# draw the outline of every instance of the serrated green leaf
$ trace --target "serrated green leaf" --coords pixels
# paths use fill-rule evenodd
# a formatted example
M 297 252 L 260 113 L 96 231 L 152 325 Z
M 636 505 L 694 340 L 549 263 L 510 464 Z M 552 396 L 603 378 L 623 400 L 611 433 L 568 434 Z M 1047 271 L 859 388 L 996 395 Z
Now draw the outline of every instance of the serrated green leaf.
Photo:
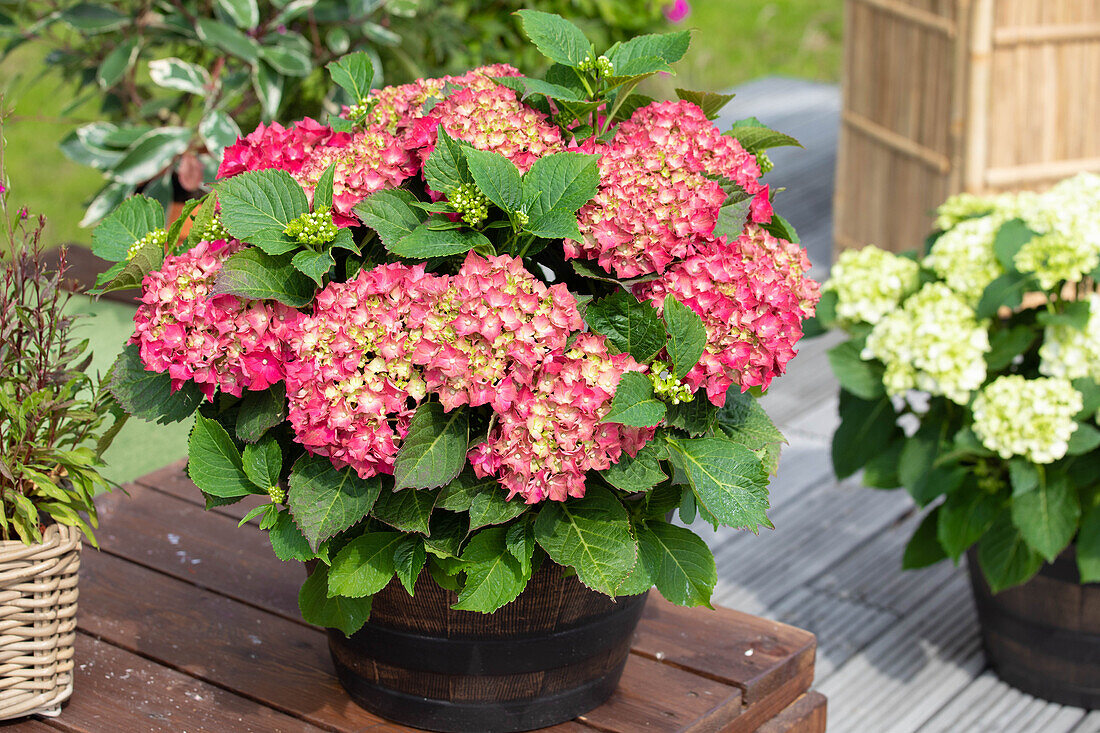
M 532 560 L 536 543 L 534 535 L 533 523 L 529 521 L 521 521 L 507 526 L 505 545 L 507 552 L 518 560 L 525 575 L 529 577 L 532 572 Z
M 311 279 L 300 272 L 292 265 L 287 257 L 274 258 L 254 246 L 233 254 L 227 259 L 217 277 L 213 292 L 217 294 L 231 294 L 253 300 L 275 300 L 293 308 L 300 308 L 312 301 L 315 293 L 315 284 Z
M 163 424 L 182 421 L 194 413 L 204 397 L 195 382 L 186 381 L 179 390 L 172 391 L 172 381 L 167 372 L 154 372 L 145 370 L 137 344 L 128 344 L 119 355 L 106 378 L 106 388 L 128 414 L 138 418 Z
M 333 191 L 336 163 L 332 163 L 322 174 L 318 180 L 314 188 L 313 195 L 312 207 L 315 212 L 331 209 L 333 204 Z
M 235 428 L 237 438 L 247 443 L 255 443 L 269 430 L 282 422 L 286 414 L 285 385 L 280 382 L 265 391 L 247 391 L 242 398 Z
M 466 582 L 458 597 L 458 602 L 451 607 L 460 610 L 491 613 L 514 600 L 523 590 L 529 577 L 519 559 L 506 550 L 506 527 L 493 527 L 477 533 L 470 540 L 462 555 L 462 559 L 466 565 Z
M 717 424 L 718 407 L 711 403 L 705 394 L 705 390 L 701 389 L 695 393 L 690 401 L 668 405 L 665 420 L 667 426 L 682 429 L 692 437 L 698 437 L 711 431 Z
M 490 240 L 480 232 L 459 228 L 444 230 L 433 229 L 433 223 L 447 220 L 434 217 L 419 225 L 409 234 L 396 242 L 390 243 L 383 242 L 390 252 L 400 257 L 423 259 L 461 254 L 480 246 L 490 245 Z
M 643 446 L 633 458 L 626 451 L 621 455 L 620 460 L 601 473 L 604 479 L 617 488 L 629 492 L 648 491 L 658 484 L 666 480 L 667 476 L 660 466 L 661 450 L 657 441 L 650 441 Z
M 526 512 L 530 507 L 516 497 L 509 500 L 505 490 L 499 483 L 496 487 L 483 491 L 472 497 L 469 512 L 470 532 L 485 526 L 505 523 Z
M 832 442 L 832 457 L 834 472 L 839 480 L 853 474 L 873 457 L 885 449 L 898 433 L 895 410 L 888 397 L 884 396 L 874 401 L 862 400 L 846 390 L 842 390 L 840 401 L 841 423 L 834 434 Z
M 471 468 L 467 467 L 459 476 L 442 489 L 436 505 L 439 508 L 457 512 L 464 512 L 468 511 L 475 496 L 485 491 L 500 490 L 501 486 L 496 478 L 492 476 L 478 478 Z
M 646 568 L 649 576 L 660 593 L 670 602 L 683 606 L 710 606 L 710 598 L 717 581 L 717 571 L 713 555 L 704 541 L 687 528 L 676 526 L 660 520 L 649 520 L 637 526 L 637 536 L 639 551 L 639 560 Z
M 1054 476 L 1045 482 L 1041 481 L 1036 489 L 1013 497 L 1011 504 L 1011 520 L 1031 549 L 1051 562 L 1066 548 L 1076 533 L 1081 510 L 1077 492 L 1064 476 Z
M 371 532 L 351 540 L 333 558 L 328 577 L 328 595 L 355 598 L 371 596 L 380 591 L 388 584 L 395 574 L 394 554 L 396 549 L 405 540 L 405 535 L 399 532 Z
M 768 508 L 768 473 L 758 456 L 748 448 L 725 438 L 711 437 L 684 439 L 668 437 L 670 456 L 674 464 L 685 473 L 698 503 L 721 523 L 731 527 L 745 527 L 757 534 L 760 526 L 772 527 L 766 513 Z
M 764 126 L 751 123 L 743 124 L 736 123 L 732 128 L 723 134 L 733 137 L 748 151 L 752 153 L 780 146 L 793 146 L 802 147 L 801 143 L 791 136 L 772 130 Z
M 480 191 L 496 206 L 509 214 L 519 209 L 521 205 L 521 193 L 522 177 L 517 167 L 507 158 L 499 153 L 469 148 L 464 152 L 470 175 Z
M 220 208 L 220 218 L 226 229 L 236 238 L 251 243 L 254 235 L 274 229 L 280 231 L 284 230 L 289 222 L 309 211 L 308 201 L 300 185 L 284 170 L 268 169 L 243 173 L 220 181 L 216 187 Z
M 268 536 L 274 553 L 279 560 L 286 561 L 296 560 L 304 562 L 314 558 L 316 554 L 310 548 L 308 541 L 294 522 L 288 510 L 281 510 L 274 525 L 268 530 Z
M 428 216 L 412 205 L 418 201 L 412 193 L 404 189 L 384 189 L 373 193 L 355 206 L 353 211 L 365 225 L 375 230 L 384 245 L 388 248 L 411 234 Z
M 979 319 L 990 318 L 996 315 L 998 310 L 1003 306 L 1014 310 L 1022 304 L 1024 293 L 1037 288 L 1034 278 L 1015 272 L 1010 272 L 996 278 L 985 289 L 976 308 L 976 314 Z
M 918 569 L 932 565 L 948 558 L 937 537 L 939 506 L 926 515 L 909 541 L 904 551 L 902 563 L 903 569 Z
M 575 212 L 595 196 L 599 188 L 600 176 L 598 165 L 599 156 L 572 152 L 561 152 L 538 158 L 522 179 L 521 188 L 523 207 L 533 221 L 552 211 L 564 211 Z
M 384 523 L 404 532 L 413 532 L 425 535 L 429 534 L 431 517 L 439 491 L 431 490 L 404 489 L 399 491 L 383 492 L 372 512 L 372 516 Z
M 395 548 L 393 561 L 396 575 L 410 596 L 414 594 L 415 583 L 426 561 L 426 554 L 423 539 L 416 535 L 404 535 L 403 539 Z
M 677 379 L 681 379 L 695 366 L 702 354 L 706 344 L 707 335 L 701 319 L 691 308 L 683 304 L 670 294 L 666 296 L 663 307 L 663 316 L 668 336 L 666 348 L 672 372 Z
M 630 353 L 637 361 L 645 363 L 665 347 L 667 337 L 664 324 L 654 308 L 647 302 L 640 302 L 632 295 L 620 289 L 590 304 L 585 314 L 586 322 L 592 330 L 605 336 L 618 350 Z
M 975 484 L 971 484 L 951 494 L 940 508 L 937 529 L 937 537 L 946 554 L 956 561 L 970 546 L 979 541 L 992 525 L 1002 508 L 1003 498 L 980 491 Z
M 1022 219 L 1016 218 L 1003 223 L 998 230 L 994 240 L 993 249 L 996 259 L 1007 272 L 1016 272 L 1016 267 L 1014 261 L 1016 255 L 1024 245 L 1036 236 L 1035 232 L 1030 229 Z
M 92 236 L 92 250 L 94 254 L 103 259 L 113 262 L 125 261 L 130 247 L 151 232 L 164 227 L 165 221 L 164 208 L 156 201 L 143 195 L 137 195 L 125 200 L 94 229 Z
M 731 389 L 727 392 L 726 403 L 718 412 L 716 420 L 723 433 L 731 439 L 753 450 L 759 450 L 771 445 L 786 443 L 786 439 L 772 421 L 763 408 L 752 394 Z M 702 398 L 698 395 L 696 401 Z
M 1042 565 L 1042 557 L 1030 548 L 1020 532 L 1013 524 L 1007 512 L 1003 512 L 979 543 L 978 556 L 979 564 L 992 591 L 997 593 L 1009 587 L 1025 582 L 1035 575 Z
M 278 486 L 281 476 L 283 455 L 277 439 L 267 434 L 256 443 L 246 445 L 242 453 L 242 460 L 245 473 L 251 482 L 260 488 L 265 490 Z
M 436 557 L 451 558 L 458 558 L 462 544 L 468 533 L 468 521 L 466 517 L 447 511 L 437 511 L 433 512 L 430 522 L 428 535 L 423 540 L 426 550 Z
M 588 57 L 595 59 L 591 44 L 579 28 L 559 15 L 524 8 L 514 13 L 520 17 L 524 31 L 542 54 L 553 61 L 575 68 Z
M 335 261 L 330 251 L 319 252 L 312 250 L 302 250 L 294 254 L 291 262 L 296 269 L 309 277 L 321 288 L 324 283 L 324 278 L 335 265 Z
M 473 149 L 468 149 L 450 136 L 441 125 L 438 131 L 436 145 L 424 166 L 424 176 L 431 189 L 449 196 L 461 185 L 472 182 L 471 172 L 468 167 L 468 153 Z
M 369 55 L 365 52 L 359 51 L 344 56 L 326 65 L 333 82 L 348 92 L 352 100 L 357 103 L 368 98 L 370 90 L 374 77 L 374 70 Z
M 627 511 L 610 490 L 589 485 L 584 497 L 563 502 L 547 502 L 541 508 L 535 522 L 534 528 L 536 540 L 554 562 L 574 568 L 581 582 L 593 590 L 612 596 L 631 572 L 637 558 L 637 545 L 632 535 Z
M 318 563 L 301 588 L 299 594 L 299 608 L 303 619 L 309 623 L 324 627 L 338 629 L 349 637 L 363 626 L 369 620 L 372 597 L 358 598 L 328 597 L 328 566 Z
M 663 34 L 651 34 L 635 36 L 629 40 L 615 45 L 606 55 L 615 67 L 615 76 L 631 73 L 630 65 L 633 61 L 641 59 L 658 58 L 667 65 L 677 62 L 685 55 L 689 47 L 691 39 L 690 31 L 686 30 Z M 632 73 L 645 73 L 637 70 Z
M 250 481 L 243 467 L 241 455 L 228 433 L 216 420 L 209 419 L 199 414 L 190 435 L 188 445 L 188 475 L 198 488 L 210 495 L 223 498 L 237 497 L 255 493 L 267 493 Z
M 700 91 L 694 91 L 678 88 L 675 91 L 679 99 L 692 103 L 699 107 L 710 120 L 716 119 L 721 109 L 733 99 L 735 95 Z
M 412 419 L 408 432 L 395 459 L 393 472 L 396 490 L 411 488 L 419 489 L 440 487 L 448 484 L 460 474 L 464 466 L 469 439 L 469 419 L 467 411 L 460 407 L 446 414 L 442 405 L 436 402 L 425 402 L 420 405 Z
M 1039 487 L 1040 477 L 1037 467 L 1025 459 L 1018 457 L 1014 457 L 1008 463 L 1009 473 L 1013 496 L 1027 493 Z
M 885 395 L 883 380 L 885 369 L 881 362 L 874 360 L 865 360 L 861 357 L 863 339 L 853 339 L 841 343 L 828 350 L 827 355 L 831 369 L 843 388 L 860 398 L 866 400 L 876 400 Z
M 151 272 L 160 268 L 164 259 L 164 248 L 155 242 L 149 242 L 138 249 L 113 277 L 101 286 L 97 286 L 92 293 L 96 294 L 141 287 L 144 278 Z
M 492 77 L 494 81 L 501 85 L 516 91 L 521 101 L 524 101 L 532 95 L 540 95 L 563 102 L 578 103 L 588 102 L 583 90 L 528 77 L 519 76 L 517 77 Z
M 800 239 L 793 225 L 787 220 L 778 214 L 773 212 L 771 216 L 771 220 L 763 226 L 766 231 L 779 239 L 798 244 L 800 243 Z
M 337 470 L 326 457 L 305 454 L 296 461 L 290 474 L 288 500 L 290 511 L 296 523 L 315 551 L 321 542 L 353 526 L 368 515 L 378 500 L 381 489 L 380 478 L 361 479 L 350 466 Z
M 653 386 L 648 377 L 637 372 L 629 371 L 622 374 L 614 395 L 609 412 L 602 418 L 601 422 L 617 423 L 634 427 L 653 427 L 660 423 L 666 412 L 666 406 L 654 396 Z

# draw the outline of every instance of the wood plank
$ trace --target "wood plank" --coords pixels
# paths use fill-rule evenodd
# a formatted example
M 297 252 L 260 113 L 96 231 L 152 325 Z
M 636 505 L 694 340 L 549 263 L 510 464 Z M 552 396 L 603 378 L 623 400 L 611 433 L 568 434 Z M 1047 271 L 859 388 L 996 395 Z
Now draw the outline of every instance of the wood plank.
M 180 579 L 279 614 L 292 621 L 301 621 L 296 598 L 305 573 L 300 563 L 280 561 L 273 553 L 266 533 L 251 525 L 236 527 L 238 521 L 222 512 L 207 512 L 196 503 L 159 493 L 138 484 L 127 486 L 128 496 L 119 491 L 101 495 L 96 501 L 101 520 L 100 542 L 104 550 Z
M 784 707 L 808 687 L 811 680 L 816 642 L 812 634 L 799 629 L 720 607 L 705 613 L 676 606 L 658 597 L 648 601 L 632 651 L 741 688 L 745 704 L 752 706 L 809 670 L 811 678 L 778 709 Z M 736 628 L 739 633 L 730 635 L 730 628 Z
M 827 716 L 827 705 L 826 698 L 818 692 L 810 691 L 801 696 L 777 716 L 758 728 L 758 733 L 825 733 Z
M 41 720 L 30 718 L 32 719 L 6 721 L 0 722 L 0 729 L 14 733 L 55 733 L 59 729 Z
M 161 469 L 136 480 L 136 483 L 156 491 L 169 494 L 205 509 L 205 502 L 201 493 L 188 477 L 186 471 L 186 459 L 168 465 Z M 259 496 L 249 496 L 234 504 L 215 507 L 209 511 L 240 521 L 252 508 L 265 502 L 265 499 Z
M 61 730 L 77 733 L 93 733 L 133 731 L 162 731 L 169 733 L 208 731 L 214 733 L 232 731 L 249 732 L 321 733 L 322 729 L 148 660 L 83 634 L 78 634 L 75 647 L 76 672 L 74 693 L 59 717 L 49 720 L 49 724 Z

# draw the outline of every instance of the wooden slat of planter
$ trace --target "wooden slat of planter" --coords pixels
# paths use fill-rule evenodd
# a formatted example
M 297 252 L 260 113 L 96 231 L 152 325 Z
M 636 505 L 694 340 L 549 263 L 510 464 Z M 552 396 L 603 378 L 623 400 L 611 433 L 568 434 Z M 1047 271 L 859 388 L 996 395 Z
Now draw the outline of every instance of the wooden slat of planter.
M 322 729 L 253 702 L 83 634 L 78 634 L 75 650 L 77 663 L 74 695 L 64 707 L 62 715 L 49 721 L 51 726 L 74 733 L 123 733 L 127 731 L 163 731 L 167 733 L 206 731 L 320 733 Z
M 826 719 L 827 709 L 826 698 L 817 692 L 811 691 L 802 695 L 778 715 L 758 728 L 756 733 L 824 733 L 826 729 Z

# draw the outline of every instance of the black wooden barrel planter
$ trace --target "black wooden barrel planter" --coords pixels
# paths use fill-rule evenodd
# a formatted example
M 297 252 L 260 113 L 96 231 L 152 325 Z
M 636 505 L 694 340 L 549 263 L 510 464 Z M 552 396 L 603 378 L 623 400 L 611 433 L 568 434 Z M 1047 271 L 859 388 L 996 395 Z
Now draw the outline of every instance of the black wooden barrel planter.
M 517 599 L 491 615 L 450 609 L 458 596 L 441 588 L 425 573 L 418 579 L 413 598 L 395 581 L 374 597 L 370 621 L 349 639 L 338 631 L 329 631 L 329 646 L 340 682 L 358 704 L 380 716 L 409 726 L 448 733 L 501 733 L 534 729 L 567 721 L 600 705 L 617 687 L 645 601 L 645 595 L 612 599 L 587 589 L 573 576 L 565 576 L 560 567 L 546 562 Z
M 1080 584 L 1074 551 L 1072 547 L 1050 564 L 1044 564 L 1038 575 L 1026 583 L 993 595 L 979 569 L 975 549 L 969 551 L 968 564 L 986 655 L 995 672 L 1007 683 L 1025 692 L 1056 703 L 1100 710 L 1100 583 Z

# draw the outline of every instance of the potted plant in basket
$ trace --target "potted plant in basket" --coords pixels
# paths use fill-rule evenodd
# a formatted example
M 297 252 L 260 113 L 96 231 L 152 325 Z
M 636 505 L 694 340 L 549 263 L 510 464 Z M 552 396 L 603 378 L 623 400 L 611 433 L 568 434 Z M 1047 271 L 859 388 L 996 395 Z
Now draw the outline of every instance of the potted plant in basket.
M 556 15 L 522 10 L 522 23 L 537 47 L 554 62 L 545 79 L 528 78 L 504 64 L 372 91 L 370 60 L 360 53 L 330 65 L 333 79 L 357 102 L 323 125 L 308 119 L 287 128 L 261 127 L 226 150 L 212 196 L 193 205 L 191 233 L 165 232 L 160 205 L 139 196 L 124 202 L 94 233 L 100 247 L 121 262 L 113 287 L 143 286 L 135 335 L 112 369 L 107 386 L 130 413 L 150 419 L 182 420 L 198 410 L 189 445 L 189 474 L 211 505 L 255 501 L 248 518 L 268 533 L 275 555 L 309 567 L 298 601 L 305 620 L 331 628 L 330 645 L 340 680 L 358 702 L 388 718 L 439 730 L 520 730 L 568 719 L 600 703 L 617 683 L 647 591 L 653 586 L 675 604 L 707 605 L 717 579 L 713 557 L 701 538 L 669 518 L 751 529 L 767 526 L 767 485 L 782 439 L 750 392 L 783 371 L 818 296 L 803 249 L 772 205 L 756 153 L 791 140 L 748 119 L 723 136 L 708 118 L 727 98 L 682 90 L 680 102 L 655 102 L 632 91 L 643 78 L 668 70 L 688 50 L 688 32 L 640 37 L 598 53 L 578 28 Z
M 897 256 L 872 247 L 842 253 L 824 290 L 814 325 L 844 331 L 850 338 L 829 351 L 829 361 L 841 384 L 840 425 L 833 439 L 833 464 L 839 478 L 863 468 L 864 483 L 879 488 L 905 487 L 921 507 L 930 507 L 904 553 L 904 567 L 914 568 L 966 554 L 988 658 L 1004 680 L 1033 694 L 1069 705 L 1100 708 L 1100 635 L 1094 619 L 1100 599 L 1100 317 L 1100 176 L 1083 174 L 1042 193 L 952 197 L 942 206 L 926 257 Z
M 75 639 L 78 573 L 82 538 L 95 545 L 96 510 L 91 497 L 111 485 L 100 475 L 101 457 L 122 421 L 108 394 L 95 394 L 91 378 L 83 372 L 88 363 L 87 344 L 74 333 L 74 318 L 65 314 L 64 255 L 58 260 L 44 255 L 40 240 L 45 220 L 10 208 L 0 146 L 0 223 L 5 251 L 0 266 L 0 589 L 4 596 L 4 633 L 0 640 L 0 653 L 6 662 L 0 673 L 0 720 L 35 714 L 56 715 L 73 690 L 73 644 Z M 0 114 L 0 140 L 3 132 L 3 118 Z M 118 420 L 108 424 L 112 411 Z

